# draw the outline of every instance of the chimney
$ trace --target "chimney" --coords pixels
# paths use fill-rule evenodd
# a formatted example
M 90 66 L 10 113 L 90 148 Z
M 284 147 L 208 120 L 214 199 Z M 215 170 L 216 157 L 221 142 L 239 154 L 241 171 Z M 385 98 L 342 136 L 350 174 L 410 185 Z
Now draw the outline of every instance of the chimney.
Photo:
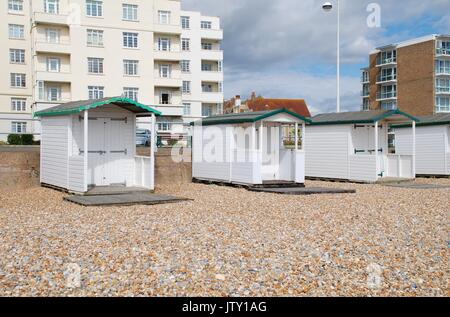
M 241 100 L 240 95 L 236 95 L 235 100 L 235 107 L 240 107 L 241 105 Z
M 256 93 L 254 90 L 251 95 L 251 100 L 255 100 L 256 98 Z

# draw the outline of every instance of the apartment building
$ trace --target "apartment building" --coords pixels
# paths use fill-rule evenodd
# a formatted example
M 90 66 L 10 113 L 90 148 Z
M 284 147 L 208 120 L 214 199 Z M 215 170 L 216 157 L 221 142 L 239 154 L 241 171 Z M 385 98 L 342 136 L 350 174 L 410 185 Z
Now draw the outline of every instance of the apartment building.
M 450 112 L 450 35 L 431 35 L 395 44 L 379 47 L 370 54 L 370 66 L 362 69 L 362 110 L 389 109 L 398 109 L 417 116 L 431 115 L 437 113 Z
M 0 65 L 6 70 L 0 80 L 0 139 L 5 139 L 9 133 L 33 133 L 39 139 L 40 123 L 33 119 L 33 113 L 64 102 L 121 95 L 155 107 L 164 114 L 158 120 L 159 134 L 178 135 L 186 132 L 188 123 L 221 109 L 223 101 L 223 53 L 220 48 L 223 37 L 219 18 L 203 16 L 199 13 L 181 11 L 181 0 L 125 0 L 121 1 L 91 0 L 8 0 L 0 15 L 2 21 L 0 30 L 4 45 L 0 52 Z M 142 119 L 139 124 L 144 128 L 150 123 Z

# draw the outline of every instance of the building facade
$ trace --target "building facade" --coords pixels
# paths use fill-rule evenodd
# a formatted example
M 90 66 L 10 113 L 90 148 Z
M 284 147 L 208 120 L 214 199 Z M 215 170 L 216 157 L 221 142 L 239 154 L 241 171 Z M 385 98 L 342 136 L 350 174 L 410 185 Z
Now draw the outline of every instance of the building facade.
M 5 139 L 10 133 L 32 133 L 39 139 L 40 125 L 38 120 L 33 119 L 33 113 L 68 101 L 103 98 L 110 96 L 124 96 L 152 106 L 164 113 L 158 120 L 158 129 L 161 134 L 178 135 L 186 132 L 188 123 L 212 112 L 221 111 L 223 100 L 223 53 L 220 46 L 223 36 L 219 18 L 203 16 L 199 13 L 181 11 L 181 0 L 126 0 L 122 1 L 78 0 L 7 0 L 0 13 L 3 21 L 0 30 L 4 44 L 0 54 L 0 63 L 5 71 L 0 82 L 0 139 Z M 139 125 L 145 128 L 150 123 L 142 119 Z
M 385 110 L 398 109 L 416 116 L 431 115 L 437 113 L 450 112 L 450 35 L 432 35 L 378 48 L 370 54 L 370 66 L 362 69 L 362 110 L 376 110 L 381 109 Z

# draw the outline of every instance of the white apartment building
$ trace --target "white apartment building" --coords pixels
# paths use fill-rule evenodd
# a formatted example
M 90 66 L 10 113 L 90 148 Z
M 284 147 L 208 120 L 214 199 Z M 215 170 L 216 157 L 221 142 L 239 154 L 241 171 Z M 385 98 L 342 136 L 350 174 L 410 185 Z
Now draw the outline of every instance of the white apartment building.
M 189 122 L 221 110 L 223 101 L 223 53 L 220 47 L 223 36 L 219 18 L 202 16 L 197 12 L 182 12 L 180 0 L 125 0 L 121 1 L 99 0 L 5 0 L 5 5 L 0 12 L 1 22 L 2 48 L 0 52 L 0 64 L 4 70 L 0 83 L 0 140 L 5 140 L 9 133 L 32 133 L 39 139 L 40 123 L 32 118 L 34 112 L 69 101 L 101 98 L 121 95 L 155 107 L 164 114 L 158 120 L 159 134 L 170 136 L 184 133 Z M 145 127 L 150 123 L 143 121 L 139 124 Z

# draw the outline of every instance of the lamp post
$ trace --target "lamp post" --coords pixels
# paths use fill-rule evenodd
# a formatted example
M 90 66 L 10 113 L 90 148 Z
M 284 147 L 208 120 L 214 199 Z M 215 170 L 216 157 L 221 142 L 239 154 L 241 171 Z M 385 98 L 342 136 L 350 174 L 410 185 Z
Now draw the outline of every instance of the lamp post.
M 340 11 L 339 0 L 336 0 L 337 18 L 337 109 L 336 107 L 337 112 L 340 112 L 341 107 L 340 106 Z M 325 12 L 329 12 L 333 9 L 333 5 L 329 2 L 325 2 L 322 7 Z

